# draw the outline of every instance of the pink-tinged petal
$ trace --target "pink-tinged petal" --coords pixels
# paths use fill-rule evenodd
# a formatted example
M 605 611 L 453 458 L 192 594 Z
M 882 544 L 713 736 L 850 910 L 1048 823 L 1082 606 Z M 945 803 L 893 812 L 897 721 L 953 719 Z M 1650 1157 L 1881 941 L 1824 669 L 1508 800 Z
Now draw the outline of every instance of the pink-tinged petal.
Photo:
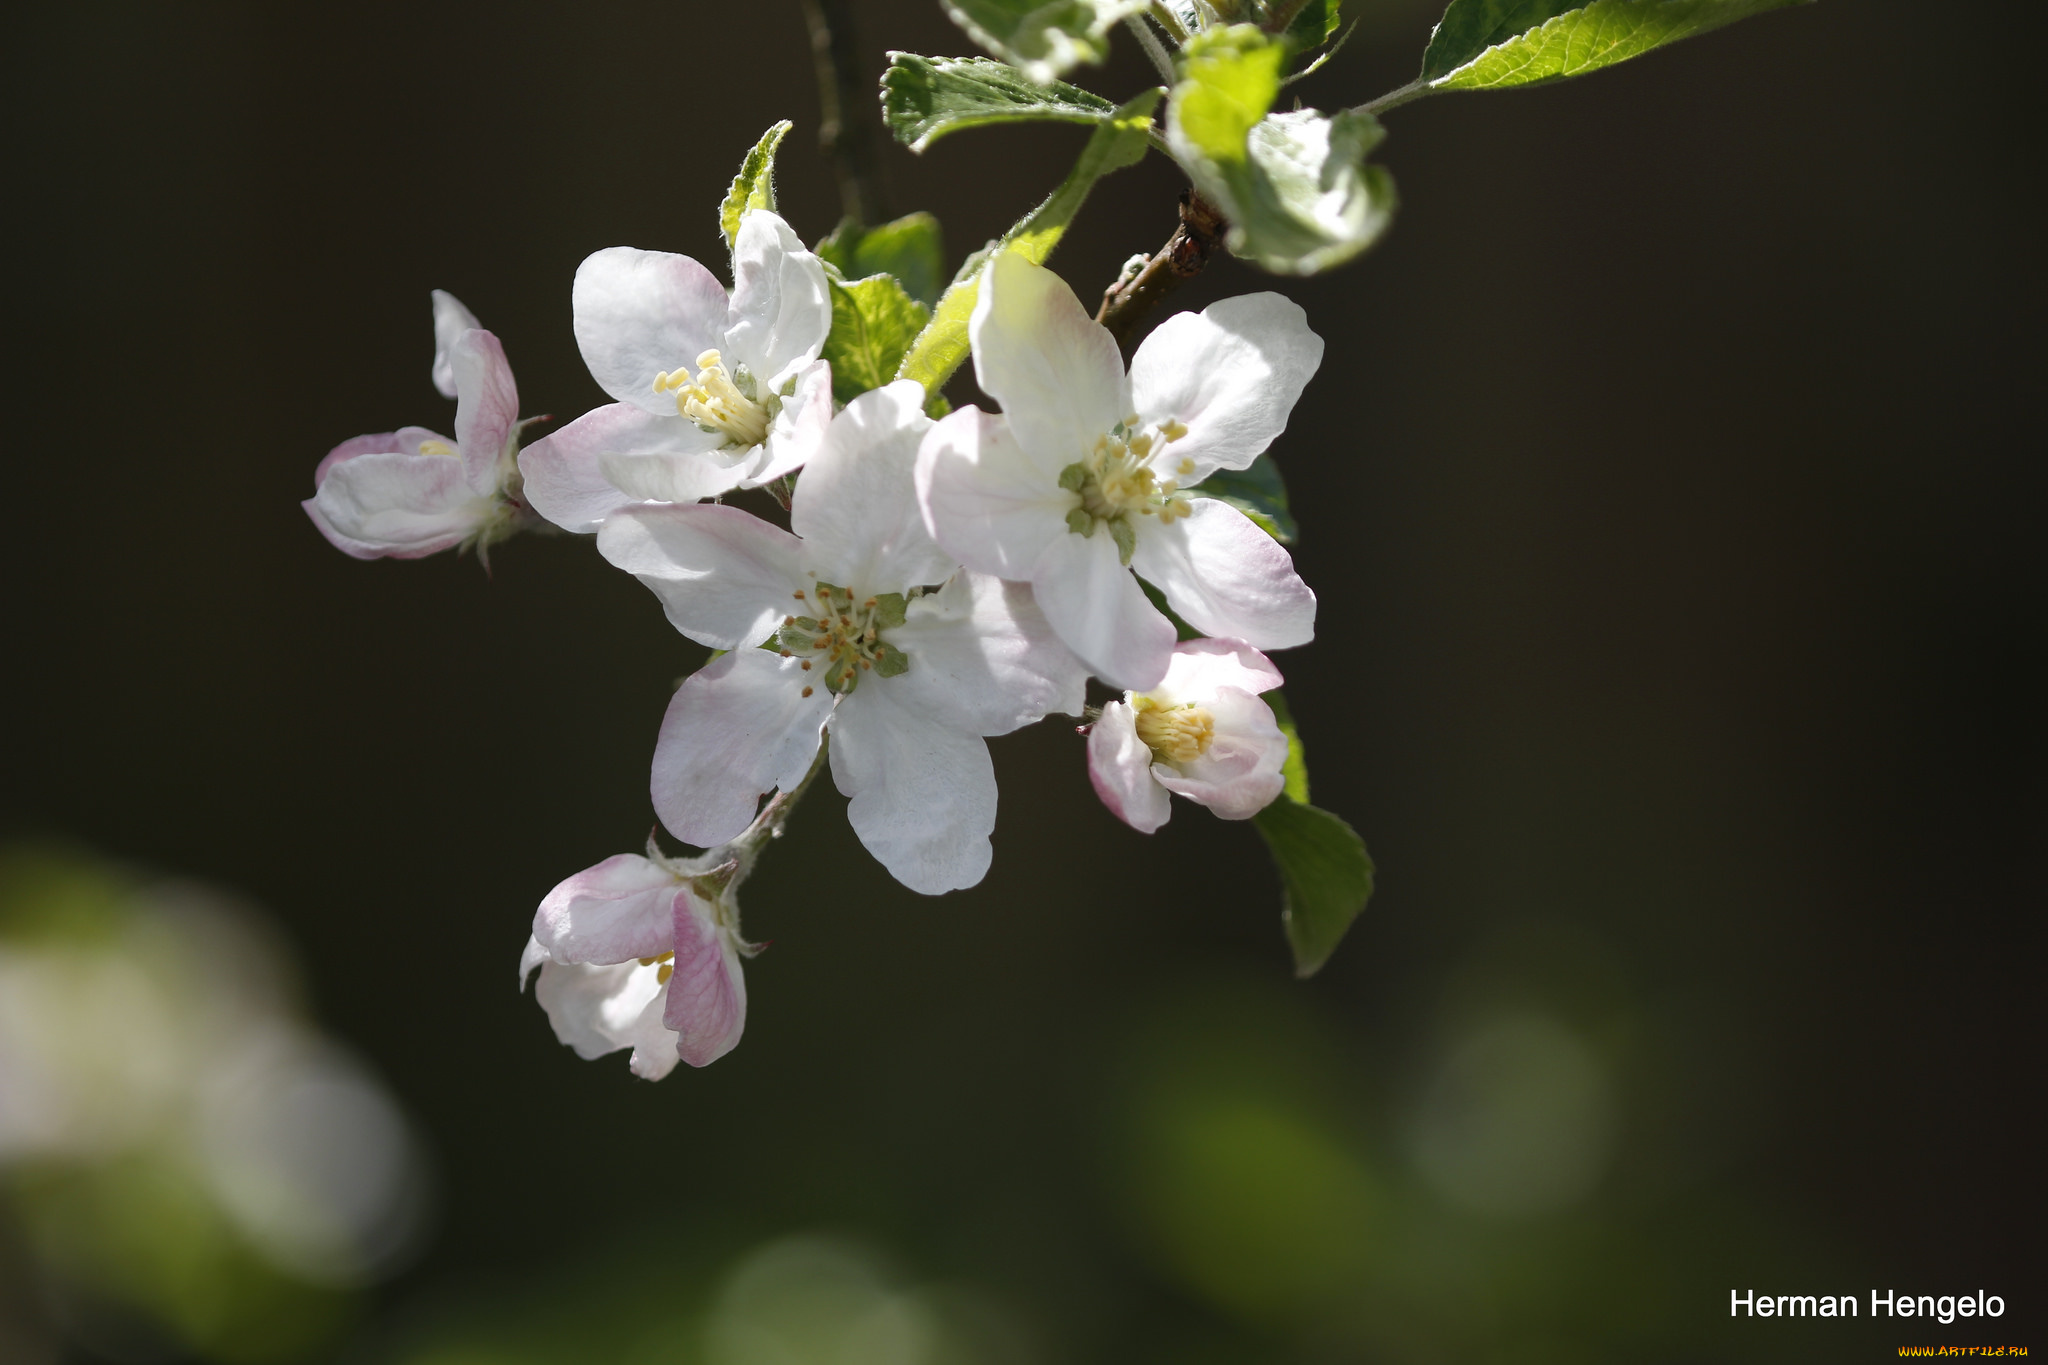
M 997 788 L 985 740 L 938 723 L 907 701 L 903 694 L 871 678 L 842 700 L 833 720 L 830 762 L 835 785 L 849 800 L 847 818 L 864 845 L 902 884 L 921 893 L 934 895 L 978 884 L 993 858 L 989 838 L 996 818 Z
M 579 265 L 572 292 L 575 337 L 586 364 L 598 384 L 614 399 L 662 416 L 676 413 L 674 395 L 654 392 L 657 375 L 685 368 L 694 376 L 699 355 L 723 345 L 726 292 L 707 268 L 687 256 L 617 247 L 596 252 Z
M 550 955 L 537 939 L 530 935 L 528 943 L 522 953 L 518 970 L 519 988 L 523 994 L 533 972 L 550 960 Z
M 803 614 L 795 592 L 811 587 L 800 568 L 801 542 L 794 536 L 738 508 L 717 504 L 689 504 L 674 506 L 641 506 L 621 510 L 606 520 L 598 533 L 598 550 L 611 564 L 639 578 L 660 598 L 670 622 L 684 635 L 716 649 L 743 649 L 764 642 L 779 626 L 785 615 Z
M 455 428 L 467 480 L 474 491 L 484 495 L 497 492 L 503 477 L 499 461 L 518 421 L 518 394 L 511 370 L 498 339 L 487 331 L 472 329 L 458 338 L 449 354 L 459 397 Z
M 1137 736 L 1134 709 L 1126 702 L 1118 701 L 1107 704 L 1089 733 L 1087 751 L 1090 779 L 1094 790 L 1113 815 L 1140 832 L 1151 834 L 1169 821 L 1171 813 L 1169 793 L 1152 777 L 1153 753 Z
M 337 462 L 328 469 L 314 497 L 301 504 L 320 532 L 335 546 L 355 558 L 416 558 L 459 545 L 485 523 L 495 510 L 495 501 L 473 493 L 464 479 L 462 465 L 458 458 L 373 452 Z
M 640 855 L 616 855 L 559 883 L 541 902 L 533 923 L 534 938 L 554 961 L 607 965 L 655 956 L 669 950 L 673 901 L 683 891 L 678 878 L 667 869 Z
M 632 1070 L 647 1079 L 658 1079 L 675 1065 L 674 1037 L 661 1024 L 666 997 L 656 966 L 632 963 L 604 966 L 544 962 L 534 991 L 558 1039 L 587 1061 L 628 1046 L 633 1048 Z
M 681 840 L 707 849 L 740 835 L 756 814 L 759 798 L 771 790 L 793 788 L 808 770 L 833 703 L 816 672 L 803 673 L 798 662 L 763 650 L 741 648 L 716 659 L 685 681 L 674 696 L 663 719 L 652 766 L 651 795 L 662 824 Z
M 1048 547 L 1031 573 L 1034 598 L 1060 639 L 1099 677 L 1115 686 L 1136 691 L 1148 690 L 1163 678 L 1177 635 L 1172 623 L 1152 605 L 1129 570 L 1121 563 L 1117 546 L 1107 530 L 1098 526 L 1090 537 L 1066 532 Z
M 1005 734 L 1055 711 L 1079 715 L 1085 702 L 1086 666 L 1061 642 L 1037 604 L 1028 584 L 1004 581 L 989 575 L 961 572 L 937 592 L 910 603 L 904 624 L 885 633 L 884 640 L 905 652 L 911 665 L 903 675 L 877 683 L 910 700 L 910 706 L 964 731 L 986 736 Z
M 1079 494 L 1058 487 L 1059 467 L 1033 458 L 1016 442 L 1006 418 L 969 407 L 951 413 L 928 432 L 921 443 L 915 473 L 918 500 L 927 525 L 937 543 L 968 568 L 1010 579 L 1024 579 L 1052 543 L 1067 533 L 1066 514 L 1079 504 Z
M 1284 430 L 1289 413 L 1321 362 L 1324 342 L 1308 328 L 1305 311 L 1286 297 L 1270 292 L 1224 299 L 1198 314 L 1178 314 L 1160 325 L 1140 346 L 1131 363 L 1130 378 L 1133 409 L 1155 426 L 1173 418 L 1186 425 L 1187 435 L 1161 448 L 1153 463 L 1186 487 L 1219 468 L 1244 469 Z
M 1203 704 L 1221 687 L 1233 687 L 1254 695 L 1281 686 L 1285 679 L 1265 655 L 1236 639 L 1203 638 L 1177 643 L 1163 680 L 1147 694 L 1166 705 Z
M 804 467 L 821 443 L 833 418 L 830 363 L 818 360 L 798 371 L 795 389 L 776 416 L 763 443 L 745 454 L 745 473 L 739 486 L 760 487 Z
M 519 451 L 525 499 L 543 516 L 562 529 L 578 533 L 593 533 L 611 513 L 640 499 L 619 489 L 604 474 L 604 460 L 627 452 L 688 458 L 701 448 L 715 445 L 718 438 L 706 436 L 696 425 L 674 415 L 656 416 L 624 403 L 596 408 Z
M 803 563 L 818 579 L 852 589 L 857 597 L 943 582 L 955 572 L 956 562 L 932 540 L 919 507 L 913 480 L 920 440 L 932 424 L 923 411 L 924 390 L 917 382 L 905 380 L 857 396 L 832 422 L 800 481 L 791 509 L 791 527 L 803 540 Z
M 455 344 L 465 331 L 481 327 L 478 320 L 464 305 L 451 294 L 438 289 L 431 292 L 436 349 L 431 374 L 434 385 L 443 396 L 451 399 L 459 396 L 452 355 Z
M 744 213 L 733 246 L 734 287 L 725 321 L 726 364 L 744 363 L 758 380 L 772 390 L 817 359 L 831 327 L 833 313 L 823 263 L 805 248 L 792 229 L 775 213 L 758 209 Z
M 315 479 L 316 491 L 334 465 L 361 455 L 385 453 L 419 454 L 422 446 L 436 442 L 453 450 L 453 440 L 422 427 L 404 427 L 395 432 L 362 435 L 343 442 L 332 449 L 316 467 Z
M 983 276 L 969 331 L 977 379 L 982 389 L 999 402 L 1019 442 L 1036 457 L 1058 468 L 1082 459 L 1098 439 L 1130 413 L 1123 363 L 1116 341 L 1105 328 L 1094 322 L 1063 279 L 1013 252 L 1002 252 L 991 261 Z
M 1235 508 L 1211 498 L 1193 499 L 1190 514 L 1164 526 L 1149 516 L 1138 523 L 1133 568 L 1163 592 L 1173 610 L 1191 625 L 1209 635 L 1236 638 L 1264 650 L 1306 645 L 1314 636 L 1316 598 L 1294 570 L 1288 552 Z
M 671 930 L 675 954 L 663 1020 L 664 1027 L 676 1035 L 675 1050 L 682 1060 L 694 1067 L 704 1067 L 729 1052 L 740 1040 L 746 1016 L 746 992 L 740 957 L 730 936 L 713 922 L 709 911 L 685 892 L 674 904 Z
M 1252 694 L 1235 687 L 1222 687 L 1206 703 L 1215 731 L 1206 753 L 1190 762 L 1174 765 L 1156 763 L 1151 771 L 1161 787 L 1206 806 L 1221 819 L 1250 819 L 1280 795 L 1285 785 L 1282 771 L 1288 752 L 1288 742 L 1267 704 Z

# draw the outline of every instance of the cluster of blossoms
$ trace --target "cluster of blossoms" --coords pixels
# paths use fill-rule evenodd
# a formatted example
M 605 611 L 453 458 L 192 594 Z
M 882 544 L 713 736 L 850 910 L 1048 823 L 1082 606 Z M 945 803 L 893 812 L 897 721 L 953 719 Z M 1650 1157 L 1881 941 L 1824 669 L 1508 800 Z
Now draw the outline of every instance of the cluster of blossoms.
M 634 1073 L 659 1078 L 679 1059 L 703 1066 L 736 1045 L 746 1014 L 736 887 L 813 775 L 827 765 L 862 844 L 904 885 L 928 895 L 975 886 L 989 870 L 998 791 L 986 741 L 1055 714 L 1094 715 L 1086 755 L 1093 786 L 1116 816 L 1148 834 L 1166 822 L 1173 792 L 1232 820 L 1252 817 L 1281 793 L 1288 741 L 1261 695 L 1282 680 L 1263 652 L 1310 641 L 1316 602 L 1278 541 L 1200 486 L 1214 471 L 1245 469 L 1278 435 L 1323 351 L 1299 307 L 1273 293 L 1231 299 L 1157 327 L 1124 368 L 1117 343 L 1052 272 L 1007 252 L 988 265 L 968 330 L 977 381 L 1002 412 L 967 407 L 933 421 L 920 384 L 899 379 L 835 408 L 825 346 L 833 319 L 827 267 L 772 210 L 747 211 L 733 240 L 733 289 L 688 256 L 614 248 L 591 255 L 574 280 L 574 333 L 591 374 L 614 400 L 520 450 L 516 391 L 499 342 L 448 294 L 435 294 L 435 384 L 458 401 L 454 441 L 417 428 L 345 442 L 321 464 L 308 514 L 334 545 L 355 556 L 409 556 L 494 540 L 537 519 L 593 537 L 603 558 L 648 585 L 678 632 L 719 652 L 673 694 L 653 751 L 651 799 L 663 827 L 704 855 L 619 854 L 562 882 L 541 904 L 521 966 L 561 1040 L 588 1058 L 630 1046 Z M 792 484 L 786 529 L 718 498 L 735 490 Z M 1201 638 L 1185 640 L 1139 584 L 1140 575 Z M 1122 694 L 1092 714 L 1086 703 L 1090 675 Z

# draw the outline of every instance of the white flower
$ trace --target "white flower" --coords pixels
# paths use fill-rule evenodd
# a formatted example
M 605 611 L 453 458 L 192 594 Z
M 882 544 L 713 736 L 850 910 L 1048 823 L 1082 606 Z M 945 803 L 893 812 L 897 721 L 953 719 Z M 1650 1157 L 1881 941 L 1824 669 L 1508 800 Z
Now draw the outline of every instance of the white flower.
M 438 391 L 458 401 L 453 440 L 420 426 L 356 437 L 334 448 L 316 468 L 316 495 L 301 504 L 318 529 L 336 547 L 357 558 L 415 558 L 467 543 L 486 546 L 517 529 L 530 515 L 520 496 L 516 454 L 519 429 L 517 388 L 500 342 L 452 295 L 433 291 L 436 350 L 431 376 Z
M 562 882 L 541 902 L 520 967 L 521 986 L 537 966 L 541 973 L 534 992 L 559 1040 L 587 1060 L 631 1046 L 630 1070 L 645 1079 L 659 1080 L 681 1059 L 701 1068 L 735 1047 L 745 1024 L 746 994 L 740 959 L 751 948 L 739 939 L 721 905 L 696 896 L 685 882 L 686 867 L 637 855 L 617 855 Z
M 920 500 L 934 538 L 970 569 L 1029 582 L 1049 622 L 1094 672 L 1120 687 L 1150 688 L 1163 677 L 1176 635 L 1171 623 L 1149 603 L 1127 566 L 1162 591 L 1175 612 L 1199 630 L 1269 649 L 1305 644 L 1313 637 L 1315 600 L 1283 549 L 1234 507 L 1187 491 L 1218 469 L 1244 469 L 1282 432 L 1290 409 L 1319 363 L 1323 347 L 1294 303 L 1272 292 L 1231 299 L 1166 321 L 1139 347 L 1126 378 L 1114 338 L 1091 319 L 1058 276 L 1005 252 L 987 269 L 970 326 L 977 381 L 1004 408 L 1000 417 L 967 407 L 942 420 L 923 444 L 917 474 Z
M 1246 819 L 1258 813 L 1281 793 L 1288 742 L 1268 706 L 1257 694 L 1281 685 L 1281 675 L 1261 653 L 1233 640 L 1198 639 L 1176 645 L 1161 684 L 1108 705 L 1088 735 L 1090 781 L 1111 812 L 1141 832 L 1153 833 L 1170 818 L 1169 792 L 1194 800 L 1226 819 Z
M 1006 733 L 1055 711 L 1080 712 L 1086 672 L 1047 626 L 1027 587 L 965 572 L 930 539 L 914 497 L 912 475 L 919 440 L 930 427 L 917 383 L 902 381 L 860 396 L 836 418 L 802 476 L 791 510 L 792 535 L 729 505 L 696 504 L 628 509 L 608 518 L 598 535 L 600 552 L 655 590 L 677 630 L 725 653 L 683 683 L 667 710 L 654 759 L 652 793 L 656 812 L 675 837 L 706 848 L 733 838 L 752 820 L 761 794 L 793 788 L 806 775 L 829 723 L 831 771 L 860 840 L 901 882 L 928 895 L 974 885 L 989 866 L 997 792 L 984 737 Z
M 539 513 L 566 530 L 589 533 L 619 508 L 643 502 L 690 502 L 768 483 L 804 465 L 832 417 L 830 366 L 818 358 L 831 326 L 831 302 L 823 265 L 776 213 L 756 208 L 743 217 L 733 245 L 734 287 L 729 296 L 709 270 L 689 256 L 616 247 L 595 252 L 578 267 L 573 289 L 574 331 L 592 377 L 618 402 L 592 411 L 521 452 L 527 497 Z

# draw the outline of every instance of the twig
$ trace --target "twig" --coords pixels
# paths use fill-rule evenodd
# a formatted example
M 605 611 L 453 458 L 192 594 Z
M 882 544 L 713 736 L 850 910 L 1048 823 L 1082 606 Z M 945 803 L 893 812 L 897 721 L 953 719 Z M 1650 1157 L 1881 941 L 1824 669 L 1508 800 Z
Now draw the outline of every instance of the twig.
M 1134 35 L 1164 82 L 1170 87 L 1179 80 L 1172 60 L 1144 17 L 1137 13 L 1125 16 L 1125 24 Z
M 1107 327 L 1120 343 L 1126 342 L 1140 319 L 1166 295 L 1202 271 L 1219 244 L 1227 225 L 1221 213 L 1191 188 L 1182 194 L 1179 207 L 1180 223 L 1161 249 L 1137 270 L 1113 283 L 1105 292 L 1096 321 Z
M 1435 92 L 1428 81 L 1419 79 L 1356 107 L 1351 112 L 1376 115 Z
M 873 101 L 865 98 L 866 84 L 855 47 L 851 0 L 801 0 L 811 37 L 821 114 L 818 143 L 835 170 L 844 214 L 859 224 L 872 225 L 886 220 L 887 210 L 879 176 Z

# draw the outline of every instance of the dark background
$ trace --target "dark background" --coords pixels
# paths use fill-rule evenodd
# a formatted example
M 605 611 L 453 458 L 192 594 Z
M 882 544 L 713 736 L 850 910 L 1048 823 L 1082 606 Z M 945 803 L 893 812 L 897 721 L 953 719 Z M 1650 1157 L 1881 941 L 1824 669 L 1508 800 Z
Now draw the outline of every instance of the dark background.
M 993 743 L 1004 799 L 992 875 L 973 892 L 920 899 L 864 857 L 830 793 L 814 797 L 747 891 L 752 1016 L 736 1054 L 653 1087 L 560 1049 L 512 974 L 533 904 L 560 878 L 645 837 L 647 759 L 669 687 L 701 657 L 584 538 L 521 539 L 474 559 L 355 563 L 327 547 L 296 508 L 324 451 L 353 433 L 453 420 L 428 383 L 430 287 L 452 289 L 505 341 L 527 410 L 571 417 L 600 401 L 570 337 L 569 279 L 584 254 L 621 243 L 723 260 L 714 205 L 759 130 L 790 116 L 780 207 L 813 240 L 838 217 L 797 6 L 593 3 L 39 7 L 10 19 L 5 834 L 67 841 L 248 892 L 285 921 L 323 1019 L 370 1057 L 431 1134 L 443 1176 L 439 1236 L 377 1294 L 343 1349 L 362 1360 L 420 1359 L 460 1337 L 474 1360 L 535 1360 L 549 1308 L 637 1297 L 636 1313 L 683 1312 L 720 1265 L 778 1231 L 837 1227 L 886 1251 L 909 1277 L 984 1286 L 1044 1360 L 1876 1359 L 1901 1342 L 2040 1341 L 2040 1014 L 2045 620 L 2036 68 L 2010 5 L 1838 1 L 1771 15 L 1565 87 L 1428 100 L 1387 116 L 1404 210 L 1382 246 L 1327 278 L 1278 282 L 1225 259 L 1177 302 L 1278 287 L 1304 303 L 1329 352 L 1277 449 L 1303 528 L 1296 558 L 1323 601 L 1321 639 L 1282 660 L 1322 804 L 1359 827 L 1382 869 L 1379 895 L 1320 979 L 1290 981 L 1273 876 L 1253 831 L 1186 806 L 1150 841 L 1113 822 L 1088 792 L 1079 740 L 1057 722 Z M 1175 1241 L 1174 1121 L 1130 1117 L 1181 1074 L 1312 1113 L 1369 1177 L 1371 1245 L 1346 1291 L 1260 1299 Z M 1598 1060 L 1613 1100 L 1611 1158 L 1572 1207 L 1518 1219 L 1433 1205 L 1403 1133 L 1462 1023 L 1506 1008 L 1561 1022 Z M 961 134 L 920 157 L 884 149 L 892 209 L 938 212 L 955 261 L 1043 196 L 1081 144 L 1074 128 Z M 1171 227 L 1177 174 L 1157 156 L 1103 184 L 1053 263 L 1086 299 Z M 1725 1292 L 1869 1293 L 2002 1293 L 1998 1326 L 1727 1321 Z M 1407 79 L 1435 17 L 1428 4 L 1380 0 L 1343 56 L 1297 91 L 1322 108 L 1361 101 Z M 933 3 L 861 4 L 863 50 L 971 51 Z M 1128 36 L 1082 82 L 1121 100 L 1148 79 Z M 1248 1196 L 1300 1166 L 1250 1143 Z M 620 1308 L 570 1313 L 602 1338 Z

